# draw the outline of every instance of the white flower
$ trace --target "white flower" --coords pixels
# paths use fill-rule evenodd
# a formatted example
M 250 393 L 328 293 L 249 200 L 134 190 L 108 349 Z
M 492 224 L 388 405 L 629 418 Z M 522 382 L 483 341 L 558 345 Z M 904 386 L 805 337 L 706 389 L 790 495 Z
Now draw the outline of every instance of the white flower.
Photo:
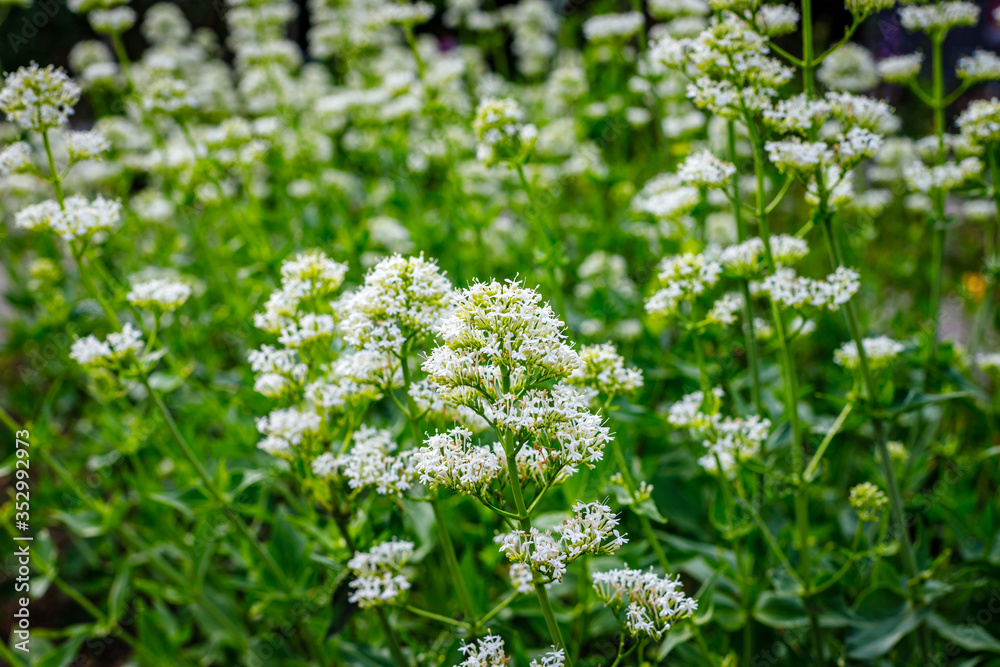
M 491 630 L 487 636 L 481 638 L 474 643 L 468 644 L 463 640 L 459 650 L 466 658 L 456 667 L 508 667 L 508 658 L 505 653 L 503 640 L 498 636 L 492 635 Z
M 869 368 L 873 371 L 878 371 L 888 366 L 898 355 L 904 349 L 903 345 L 885 336 L 880 336 L 873 338 L 864 338 L 862 343 Z M 857 345 L 854 341 L 847 341 L 834 353 L 834 360 L 837 364 L 849 369 L 854 370 L 860 367 L 860 362 Z
M 627 39 L 637 34 L 645 20 L 642 14 L 635 12 L 628 13 L 596 15 L 586 20 L 583 25 L 583 35 L 589 41 L 594 42 Z
M 513 587 L 519 593 L 525 594 L 533 592 L 533 575 L 530 567 L 524 563 L 516 562 L 509 565 L 509 574 Z
M 806 95 L 801 94 L 780 101 L 772 108 L 763 109 L 762 115 L 765 122 L 781 133 L 794 132 L 805 133 L 812 128 L 821 126 L 830 117 L 831 111 L 829 103 L 824 100 L 813 99 Z
M 956 70 L 959 77 L 969 83 L 1000 80 L 1000 56 L 991 51 L 977 49 L 973 54 L 959 59 Z
M 856 293 L 860 286 L 860 276 L 855 270 L 844 267 L 839 267 L 824 280 L 815 280 L 799 276 L 790 268 L 779 269 L 775 274 L 768 276 L 758 285 L 751 286 L 767 295 L 776 302 L 789 308 L 800 308 L 809 306 L 835 311 Z
M 414 543 L 395 538 L 377 545 L 366 552 L 358 552 L 348 561 L 347 566 L 354 576 L 349 585 L 353 590 L 348 599 L 351 603 L 356 603 L 362 608 L 367 608 L 397 604 L 412 585 L 401 572 L 414 553 Z
M 88 14 L 88 21 L 96 33 L 106 35 L 123 33 L 135 25 L 136 19 L 136 13 L 129 7 L 114 7 L 116 8 L 94 10 Z
M 894 115 L 892 107 L 883 101 L 846 92 L 828 92 L 825 97 L 825 101 L 829 104 L 830 113 L 839 121 L 845 130 L 854 127 L 860 127 L 878 134 L 888 134 L 899 128 L 900 120 Z
M 31 157 L 31 146 L 25 141 L 14 143 L 4 148 L 0 155 L 0 177 L 6 177 L 12 174 L 19 174 L 28 171 L 33 165 Z
M 736 320 L 736 315 L 742 306 L 742 302 L 738 295 L 731 293 L 727 293 L 715 302 L 706 317 L 711 322 L 725 326 L 732 325 Z
M 420 475 L 420 482 L 434 486 L 438 486 L 476 496 L 483 495 L 490 483 L 506 474 L 503 449 L 499 444 L 474 446 L 471 442 L 472 432 L 461 426 L 444 433 L 440 433 L 429 437 L 415 455 L 415 469 Z
M 565 650 L 561 648 L 555 648 L 554 645 L 552 650 L 544 654 L 538 659 L 534 659 L 530 662 L 529 667 L 563 667 L 566 659 Z
M 879 75 L 885 82 L 902 84 L 910 82 L 917 77 L 921 70 L 923 62 L 923 53 L 919 52 L 889 57 L 878 62 L 877 67 Z
M 15 123 L 24 129 L 39 132 L 64 125 L 73 112 L 73 108 L 79 99 L 80 89 L 63 70 L 49 65 L 43 69 L 33 62 L 29 67 L 22 67 L 15 71 L 6 75 L 4 86 L 0 93 L 0 109 L 6 113 L 8 120 Z
M 120 332 L 108 334 L 106 341 L 101 341 L 92 335 L 74 342 L 71 349 L 70 358 L 85 366 L 92 366 L 107 362 L 119 362 L 131 353 L 139 353 L 143 348 L 142 333 L 130 323 L 126 323 Z
M 931 4 L 903 6 L 899 8 L 900 20 L 904 28 L 910 31 L 917 31 L 945 33 L 954 27 L 969 26 L 974 26 L 979 18 L 980 8 L 971 2 L 959 1 L 945 1 Z
M 754 415 L 745 418 L 721 417 L 718 413 L 712 416 L 710 425 L 697 430 L 703 439 L 703 444 L 709 451 L 697 461 L 708 473 L 718 472 L 720 463 L 724 473 L 729 474 L 735 470 L 737 462 L 751 459 L 758 454 L 770 431 L 770 420 Z
M 736 172 L 735 166 L 716 157 L 709 150 L 705 150 L 690 155 L 678 169 L 678 177 L 683 183 L 697 187 L 724 187 L 728 181 Z
M 113 229 L 120 220 L 121 203 L 115 201 L 107 200 L 100 196 L 91 201 L 80 195 L 73 195 L 65 199 L 64 208 L 60 208 L 57 202 L 49 200 L 26 207 L 15 215 L 15 225 L 27 229 L 48 229 L 68 242 L 91 239 L 95 234 Z
M 863 92 L 873 88 L 878 84 L 878 79 L 875 61 L 868 49 L 854 42 L 847 42 L 824 60 L 817 72 L 817 79 L 826 85 L 830 89 L 854 92 Z
M 257 419 L 257 427 L 259 432 L 265 436 L 258 445 L 259 448 L 276 456 L 290 456 L 293 447 L 301 444 L 306 436 L 317 432 L 321 423 L 321 417 L 314 412 L 301 411 L 295 408 L 273 410 L 269 415 Z
M 989 100 L 974 100 L 969 105 L 958 117 L 957 122 L 963 136 L 977 143 L 992 144 L 1000 143 L 1000 100 L 993 98 Z
M 100 156 L 110 148 L 110 143 L 104 135 L 98 130 L 78 131 L 69 132 L 66 137 L 67 148 L 71 161 L 80 161 L 92 159 Z
M 524 113 L 517 101 L 511 98 L 503 99 L 487 99 L 480 103 L 476 110 L 473 129 L 478 142 L 477 155 L 485 165 L 491 166 L 503 161 L 519 163 L 527 159 L 534 147 L 538 134 L 536 126 L 524 123 Z
M 574 516 L 562 522 L 554 531 L 560 535 L 560 548 L 566 555 L 566 561 L 571 562 L 583 554 L 606 555 L 616 551 L 627 542 L 627 538 L 616 529 L 620 522 L 616 514 L 612 513 L 608 505 L 598 502 L 586 504 L 578 501 L 573 507 Z
M 343 297 L 337 307 L 342 319 L 338 326 L 346 341 L 355 347 L 399 354 L 405 341 L 430 336 L 446 315 L 453 295 L 452 285 L 433 261 L 425 261 L 423 256 L 404 258 L 398 254 L 381 261 L 369 271 L 361 288 Z
M 131 304 L 139 307 L 158 310 L 162 312 L 169 312 L 183 305 L 192 293 L 191 287 L 183 282 L 167 279 L 154 279 L 134 285 L 126 298 Z
M 800 16 L 798 11 L 794 7 L 786 5 L 767 5 L 760 6 L 754 18 L 754 24 L 761 33 L 770 37 L 778 36 L 794 32 L 797 28 Z
M 444 344 L 433 350 L 423 365 L 423 369 L 440 386 L 443 399 L 462 405 L 481 390 L 495 399 L 505 392 L 501 384 L 504 368 L 509 376 L 510 390 L 515 391 L 533 383 L 566 377 L 581 364 L 579 357 L 565 342 L 564 326 L 537 292 L 512 281 L 501 283 L 494 280 L 487 283 L 477 282 L 456 294 L 453 305 L 455 311 L 436 328 Z
M 413 450 L 395 453 L 396 445 L 389 431 L 363 426 L 353 435 L 351 450 L 335 458 L 331 453 L 324 453 L 312 462 L 313 473 L 320 477 L 329 479 L 342 478 L 354 493 L 373 487 L 381 495 L 391 494 L 400 495 L 410 487 L 416 475 L 413 465 L 414 454 Z
M 652 315 L 672 317 L 677 315 L 682 304 L 693 300 L 716 284 L 722 269 L 719 263 L 705 259 L 702 255 L 688 253 L 676 257 L 664 259 L 660 264 L 659 279 L 663 287 L 651 296 L 646 305 L 646 310 Z
M 677 621 L 691 616 L 697 608 L 697 601 L 684 595 L 678 579 L 661 578 L 651 571 L 632 570 L 627 568 L 593 573 L 593 585 L 598 597 L 617 613 L 625 609 L 626 629 L 633 637 L 659 639 Z
M 643 385 L 642 372 L 638 369 L 625 367 L 624 358 L 618 354 L 614 345 L 608 343 L 581 347 L 579 352 L 582 363 L 566 380 L 567 384 L 582 387 L 587 387 L 608 396 L 624 395 L 635 391 Z
M 765 145 L 769 158 L 782 173 L 790 172 L 804 174 L 813 172 L 830 161 L 833 154 L 828 144 L 822 141 L 812 142 L 803 141 L 797 137 L 791 140 L 777 141 L 768 141 Z

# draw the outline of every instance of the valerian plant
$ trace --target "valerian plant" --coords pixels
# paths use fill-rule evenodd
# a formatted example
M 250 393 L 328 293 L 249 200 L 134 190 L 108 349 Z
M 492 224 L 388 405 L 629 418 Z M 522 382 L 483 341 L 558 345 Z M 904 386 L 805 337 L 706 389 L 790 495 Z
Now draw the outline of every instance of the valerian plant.
M 2 507 L 8 534 L 30 533 L 31 654 L 10 633 L 0 650 L 4 664 L 560 667 L 647 665 L 995 665 L 1000 652 L 997 292 L 1000 204 L 1000 59 L 984 38 L 1000 19 L 972 2 L 692 0 L 574 3 L 230 0 L 220 5 L 226 38 L 201 25 L 194 6 L 70 0 L 66 16 L 82 35 L 64 62 L 10 60 L 0 93 L 0 204 L 4 209 L 0 410 L 5 443 L 31 433 L 31 469 L 13 449 L 0 466 L 0 477 L 31 484 L 30 513 L 12 491 Z M 0 4 L 11 32 L 35 12 L 28 0 Z

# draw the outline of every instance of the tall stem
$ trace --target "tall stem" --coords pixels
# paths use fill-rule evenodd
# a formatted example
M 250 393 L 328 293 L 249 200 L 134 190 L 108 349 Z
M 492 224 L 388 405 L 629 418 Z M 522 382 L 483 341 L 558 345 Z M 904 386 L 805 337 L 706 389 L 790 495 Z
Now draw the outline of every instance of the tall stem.
M 532 526 L 527 512 L 518 471 L 515 446 L 505 438 L 504 443 L 506 454 L 507 471 L 516 511 L 520 518 L 518 522 L 520 529 L 526 533 L 530 532 Z M 566 665 L 573 667 L 568 647 L 564 641 L 553 611 L 544 583 L 533 573 L 534 587 L 551 639 L 556 646 L 566 650 Z
M 466 620 L 471 624 L 475 624 L 477 617 L 477 613 L 473 604 L 457 558 L 454 545 L 450 535 L 447 523 L 442 513 L 437 498 L 430 501 L 445 559 L 457 592 Z M 411 430 L 414 447 L 419 447 L 421 443 L 420 433 L 417 416 L 417 407 L 411 393 L 412 376 L 410 371 L 407 351 L 405 348 L 400 357 L 400 361 L 406 396 L 407 412 L 406 416 Z
M 751 380 L 751 399 L 759 415 L 763 413 L 762 395 L 754 323 L 752 300 L 749 288 L 749 281 L 740 278 L 739 282 L 743 299 L 744 338 Z M 738 172 L 732 177 L 732 200 L 737 203 L 733 208 L 737 231 L 737 241 L 742 242 L 749 238 L 740 201 L 739 176 Z M 729 157 L 733 164 L 738 164 L 738 158 L 736 144 L 735 122 L 730 119 L 727 123 L 727 133 Z
M 812 643 L 818 665 L 823 665 L 822 640 L 817 615 L 809 599 L 811 584 L 811 557 L 809 539 L 808 496 L 804 475 L 805 459 L 802 447 L 801 430 L 797 409 L 798 399 L 797 375 L 784 321 L 784 315 L 777 303 L 771 300 L 771 309 L 779 345 L 785 397 L 785 411 L 791 427 L 791 440 L 792 468 L 801 485 L 800 491 L 795 494 L 794 505 L 795 521 L 799 544 L 799 572 L 804 588 L 803 595 L 810 622 Z M 767 268 L 772 275 L 777 271 L 771 248 L 764 175 L 765 156 L 763 142 L 751 118 L 746 118 L 753 148 L 757 188 L 756 205 Z M 804 4 L 804 9 L 808 4 L 808 0 Z
M 383 606 L 376 606 L 375 611 L 386 638 L 391 653 L 395 662 L 398 667 L 409 667 L 409 661 L 405 656 L 400 645 Z
M 887 431 L 885 423 L 880 419 L 873 419 L 876 443 L 889 493 L 892 517 L 898 527 L 905 570 L 911 579 L 917 576 L 919 570 L 905 519 L 904 506 L 897 479 L 887 445 Z M 859 367 L 869 402 L 874 409 L 879 405 L 878 390 L 863 344 L 855 303 L 849 300 L 843 307 L 850 337 L 854 341 L 858 355 Z M 831 217 L 825 217 L 822 226 L 830 260 L 835 269 L 843 265 L 843 258 L 839 247 L 833 234 Z M 928 638 L 922 626 L 918 631 L 920 650 L 926 655 L 928 651 Z

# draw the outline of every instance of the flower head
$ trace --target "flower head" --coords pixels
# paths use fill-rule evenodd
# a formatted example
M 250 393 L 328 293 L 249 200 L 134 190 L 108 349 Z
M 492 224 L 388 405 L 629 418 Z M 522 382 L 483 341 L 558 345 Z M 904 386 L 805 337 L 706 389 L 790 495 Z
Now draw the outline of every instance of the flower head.
M 6 113 L 7 119 L 25 129 L 40 132 L 64 125 L 67 121 L 80 97 L 80 89 L 63 70 L 50 65 L 44 68 L 33 63 L 6 75 L 4 86 L 0 93 L 0 109 Z

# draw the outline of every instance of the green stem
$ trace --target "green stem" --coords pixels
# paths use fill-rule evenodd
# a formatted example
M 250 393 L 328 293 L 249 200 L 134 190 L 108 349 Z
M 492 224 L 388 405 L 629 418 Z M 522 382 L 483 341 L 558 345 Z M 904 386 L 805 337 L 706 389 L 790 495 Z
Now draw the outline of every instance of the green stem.
M 474 606 L 458 560 L 453 542 L 450 535 L 447 522 L 441 511 L 440 505 L 436 498 L 430 501 L 438 531 L 439 538 L 452 579 L 462 606 L 465 618 L 470 624 L 474 624 L 477 617 L 477 613 Z M 414 400 L 411 394 L 412 376 L 409 366 L 408 351 L 408 346 L 404 346 L 400 359 L 407 405 L 406 415 L 411 431 L 414 448 L 419 447 L 422 441 L 417 417 L 418 411 Z
M 872 424 L 875 431 L 876 447 L 880 455 L 884 474 L 889 492 L 891 511 L 894 520 L 899 527 L 900 541 L 906 572 L 911 579 L 915 578 L 919 571 L 913 547 L 905 520 L 904 506 L 896 475 L 887 446 L 887 436 L 885 424 L 881 419 L 873 419 Z M 844 312 L 850 337 L 855 343 L 862 378 L 871 408 L 877 408 L 879 404 L 878 390 L 864 347 L 856 310 L 855 302 L 851 300 L 844 305 Z M 823 229 L 829 256 L 834 268 L 844 265 L 842 254 L 833 234 L 831 217 L 823 219 Z M 929 639 L 924 628 L 918 629 L 918 645 L 925 656 L 929 653 L 928 647 Z
M 771 300 L 772 315 L 779 346 L 785 393 L 785 411 L 791 427 L 791 447 L 793 472 L 802 484 L 794 499 L 795 522 L 800 546 L 799 571 L 803 586 L 803 595 L 810 622 L 812 644 L 818 666 L 823 664 L 822 640 L 817 615 L 809 599 L 811 584 L 811 559 L 809 539 L 808 494 L 803 475 L 805 462 L 797 404 L 798 400 L 797 375 L 784 321 L 784 316 L 777 303 Z M 764 179 L 764 146 L 751 117 L 747 122 L 753 148 L 757 188 L 756 199 L 761 238 L 763 242 L 767 267 L 773 275 L 777 269 L 771 249 L 768 216 L 765 207 L 766 189 Z M 806 11 L 811 17 L 811 4 L 809 0 L 803 0 L 803 27 L 808 26 L 808 50 L 811 55 L 811 22 L 806 20 Z M 811 70 L 804 69 L 804 82 L 808 90 L 812 89 Z
M 527 514 L 523 493 L 517 467 L 516 452 L 512 445 L 509 445 L 505 437 L 504 444 L 507 454 L 506 459 L 508 475 L 511 491 L 516 509 L 521 518 L 519 522 L 520 529 L 526 533 L 531 531 L 531 521 Z M 566 650 L 566 663 L 569 667 L 573 666 L 569 653 L 569 648 L 564 641 L 552 608 L 545 585 L 533 571 L 534 587 L 551 639 L 556 646 Z
M 397 667 L 409 667 L 409 662 L 404 654 L 394 631 L 392 628 L 383 606 L 376 606 L 375 610 L 390 650 Z

